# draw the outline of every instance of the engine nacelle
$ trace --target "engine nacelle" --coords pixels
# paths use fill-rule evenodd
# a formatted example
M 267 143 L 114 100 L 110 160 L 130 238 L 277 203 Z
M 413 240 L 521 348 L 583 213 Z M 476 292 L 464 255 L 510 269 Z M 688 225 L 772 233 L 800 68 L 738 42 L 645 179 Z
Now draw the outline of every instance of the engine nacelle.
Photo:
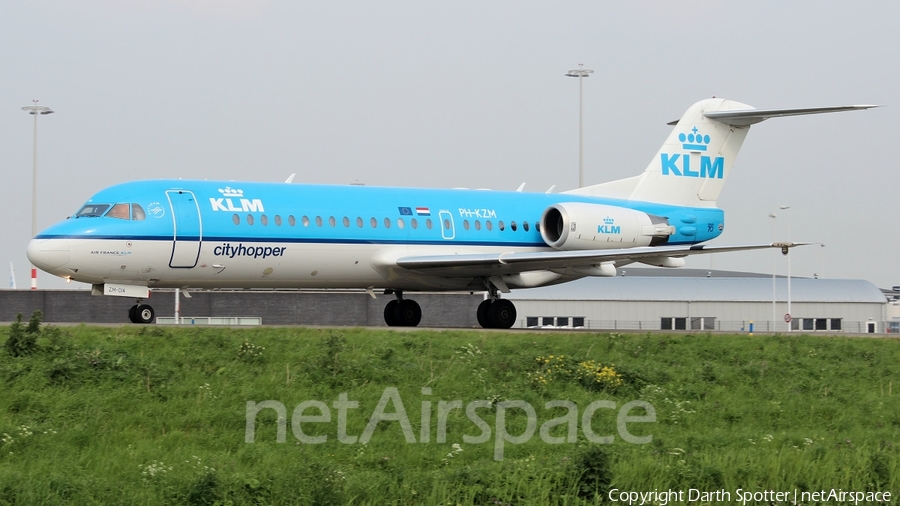
M 611 249 L 640 246 L 655 246 L 665 244 L 675 231 L 665 218 L 626 208 L 599 204 L 571 202 L 551 205 L 542 213 L 540 233 L 547 245 L 559 250 Z

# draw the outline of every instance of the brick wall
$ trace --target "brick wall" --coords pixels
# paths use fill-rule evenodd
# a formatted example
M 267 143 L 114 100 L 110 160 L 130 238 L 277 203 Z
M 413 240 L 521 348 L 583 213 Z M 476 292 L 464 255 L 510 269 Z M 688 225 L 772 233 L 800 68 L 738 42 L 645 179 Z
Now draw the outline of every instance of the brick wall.
M 353 292 L 237 292 L 192 292 L 190 299 L 181 297 L 181 315 L 187 317 L 224 316 L 241 316 L 262 317 L 263 324 L 280 325 L 300 324 L 306 325 L 384 326 L 383 308 L 394 296 L 379 295 L 375 300 L 365 293 Z M 46 322 L 123 323 L 129 323 L 128 310 L 134 303 L 134 299 L 124 297 L 92 296 L 89 291 L 73 290 L 0 290 L 0 322 L 13 321 L 17 313 L 22 313 L 26 320 L 34 310 L 42 310 Z M 422 306 L 423 316 L 419 327 L 477 327 L 475 311 L 478 305 L 483 299 L 483 294 L 409 294 L 407 298 L 415 299 Z M 174 292 L 153 292 L 148 302 L 159 316 L 174 316 Z

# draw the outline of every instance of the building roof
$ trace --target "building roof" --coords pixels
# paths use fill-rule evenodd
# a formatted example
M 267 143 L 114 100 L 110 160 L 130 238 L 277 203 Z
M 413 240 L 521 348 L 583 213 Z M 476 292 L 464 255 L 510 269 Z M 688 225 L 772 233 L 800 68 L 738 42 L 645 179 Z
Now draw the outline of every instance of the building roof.
M 589 277 L 563 284 L 524 290 L 516 290 L 505 296 L 512 300 L 556 300 L 659 301 L 712 301 L 761 302 L 773 300 L 773 278 L 673 277 L 638 277 L 618 276 L 609 278 Z M 866 280 L 791 278 L 791 302 L 885 303 L 886 299 L 881 290 Z M 775 298 L 780 301 L 787 301 L 787 278 L 777 278 Z

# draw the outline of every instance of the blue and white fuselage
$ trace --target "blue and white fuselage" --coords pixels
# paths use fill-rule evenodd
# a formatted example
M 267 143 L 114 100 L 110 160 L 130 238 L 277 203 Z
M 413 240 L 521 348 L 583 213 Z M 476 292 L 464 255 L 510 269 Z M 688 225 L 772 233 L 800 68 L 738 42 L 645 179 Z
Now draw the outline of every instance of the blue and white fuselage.
M 543 212 L 555 203 L 583 203 L 629 209 L 664 218 L 674 226 L 666 245 L 691 245 L 718 237 L 725 222 L 721 209 L 696 208 L 570 195 L 455 189 L 451 190 L 207 181 L 158 180 L 123 183 L 100 191 L 87 202 L 88 214 L 76 215 L 40 233 L 29 248 L 43 269 L 56 275 L 91 284 L 113 283 L 145 285 L 149 287 L 318 288 L 390 288 L 408 290 L 440 290 L 485 289 L 477 279 L 407 274 L 392 268 L 392 260 L 412 256 L 557 251 L 545 242 L 539 229 Z M 601 222 L 608 217 L 603 212 L 599 223 L 591 223 L 593 249 L 617 249 L 649 245 L 650 236 L 646 241 L 623 232 L 621 224 Z M 128 206 L 126 213 L 109 213 L 116 206 Z
M 94 293 L 139 298 L 129 315 L 132 322 L 152 322 L 153 308 L 140 302 L 154 288 L 351 288 L 382 289 L 397 296 L 384 310 L 388 325 L 417 325 L 422 312 L 413 300 L 403 298 L 403 291 L 444 290 L 485 290 L 490 295 L 478 309 L 478 320 L 484 327 L 510 327 L 515 321 L 515 308 L 509 300 L 498 298 L 501 292 L 569 281 L 585 276 L 615 276 L 617 267 L 634 262 L 667 267 L 682 267 L 686 255 L 776 247 L 785 252 L 793 245 L 704 246 L 723 232 L 725 216 L 715 203 L 751 125 L 772 117 L 862 109 L 872 106 L 848 106 L 807 109 L 759 110 L 725 99 L 707 99 L 690 106 L 643 173 L 634 177 L 555 194 L 453 189 L 388 188 L 247 182 L 164 180 L 123 183 L 98 192 L 74 215 L 38 234 L 28 246 L 28 255 L 35 267 L 68 279 L 92 284 Z

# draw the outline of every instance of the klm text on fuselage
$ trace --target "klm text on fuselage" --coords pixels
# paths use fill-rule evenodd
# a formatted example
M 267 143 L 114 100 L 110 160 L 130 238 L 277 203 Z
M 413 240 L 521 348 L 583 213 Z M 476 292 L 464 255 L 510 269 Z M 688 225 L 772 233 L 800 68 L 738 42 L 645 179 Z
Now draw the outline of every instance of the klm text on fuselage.
M 723 179 L 724 167 L 724 158 L 720 156 L 714 158 L 704 155 L 700 156 L 700 164 L 699 171 L 691 168 L 691 158 L 689 155 L 661 153 L 661 163 L 662 175 L 670 175 L 688 177 L 696 177 L 714 179 Z
M 236 206 L 231 198 L 209 198 L 213 211 L 251 212 L 265 212 L 261 199 L 253 199 L 239 198 L 239 206 Z

